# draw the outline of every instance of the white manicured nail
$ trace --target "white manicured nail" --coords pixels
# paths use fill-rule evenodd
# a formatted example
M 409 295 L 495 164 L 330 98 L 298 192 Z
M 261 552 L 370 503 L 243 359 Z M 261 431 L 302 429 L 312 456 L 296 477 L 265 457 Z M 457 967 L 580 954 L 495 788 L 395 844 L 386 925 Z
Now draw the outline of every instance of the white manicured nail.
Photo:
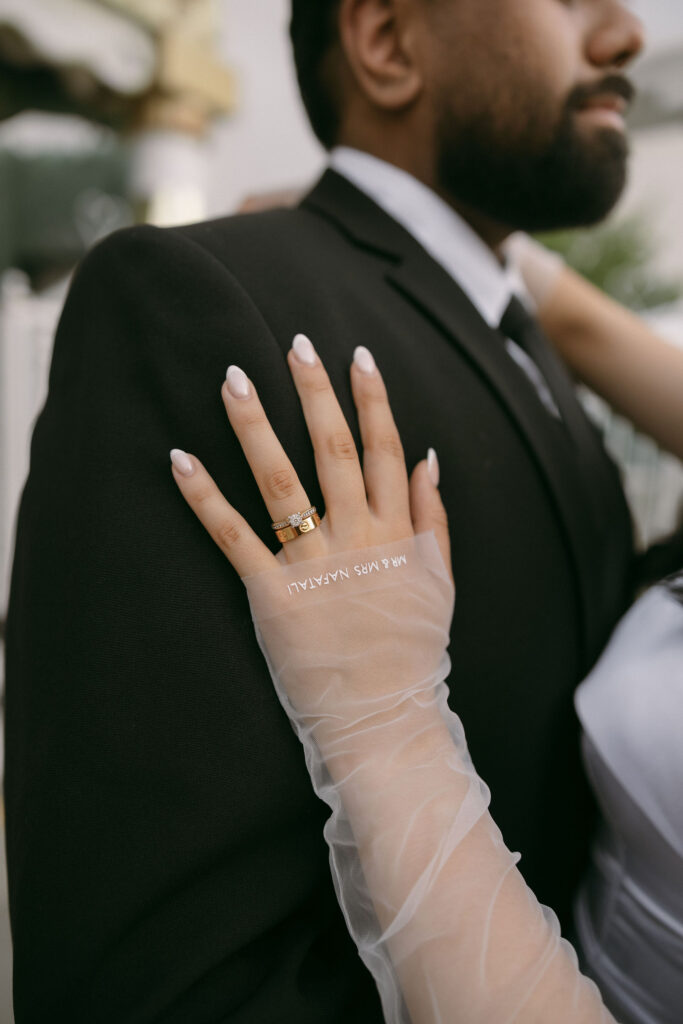
M 245 398 L 249 396 L 250 391 L 248 378 L 242 369 L 235 365 L 230 365 L 227 370 L 226 377 L 230 393 L 235 397 L 240 398 Z
M 434 487 L 438 487 L 440 478 L 440 473 L 438 459 L 435 450 L 431 446 L 428 450 L 427 462 L 428 474 Z
M 182 475 L 188 476 L 193 474 L 195 469 L 194 463 L 190 458 L 183 450 L 175 448 L 170 451 L 170 457 L 173 464 Z
M 311 366 L 316 364 L 316 354 L 313 346 L 310 340 L 304 334 L 297 334 L 294 339 L 292 344 L 292 348 L 299 362 Z
M 357 346 L 354 351 L 353 360 L 362 372 L 366 374 L 372 374 L 376 368 L 376 364 L 372 355 L 366 347 L 362 346 Z

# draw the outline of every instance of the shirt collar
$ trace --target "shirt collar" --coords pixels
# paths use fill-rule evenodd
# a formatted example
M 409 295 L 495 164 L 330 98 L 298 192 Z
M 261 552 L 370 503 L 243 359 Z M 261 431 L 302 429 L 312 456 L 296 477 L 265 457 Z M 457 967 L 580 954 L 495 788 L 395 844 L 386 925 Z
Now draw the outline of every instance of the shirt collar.
M 363 191 L 416 238 L 427 252 L 454 278 L 476 307 L 488 325 L 496 329 L 514 292 L 525 298 L 524 284 L 517 270 L 508 262 L 502 266 L 493 252 L 462 217 L 432 190 L 406 171 L 372 155 L 350 147 L 336 146 L 330 153 L 329 166 Z

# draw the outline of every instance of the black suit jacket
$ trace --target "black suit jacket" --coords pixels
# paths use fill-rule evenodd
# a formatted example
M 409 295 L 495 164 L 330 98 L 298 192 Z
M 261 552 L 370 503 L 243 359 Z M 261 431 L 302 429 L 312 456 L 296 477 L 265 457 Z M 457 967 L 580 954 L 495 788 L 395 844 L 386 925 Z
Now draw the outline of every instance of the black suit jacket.
M 333 893 L 322 829 L 327 810 L 312 793 L 301 749 L 276 698 L 257 644 L 243 584 L 183 500 L 171 475 L 168 450 L 176 445 L 200 456 L 221 489 L 275 552 L 278 548 L 264 503 L 225 414 L 219 390 L 230 362 L 249 373 L 313 503 L 324 512 L 309 437 L 284 355 L 297 331 L 309 333 L 324 361 L 361 450 L 348 374 L 354 346 L 370 347 L 384 375 L 410 471 L 432 444 L 441 458 L 443 500 L 449 513 L 457 594 L 451 649 L 451 704 L 463 719 L 475 764 L 493 792 L 492 811 L 534 892 L 567 920 L 571 895 L 585 858 L 593 814 L 580 763 L 572 695 L 631 597 L 632 530 L 617 474 L 585 417 L 570 434 L 546 413 L 532 387 L 459 287 L 398 224 L 343 178 L 328 171 L 299 208 L 228 218 L 170 230 L 140 226 L 115 233 L 94 249 L 76 271 L 56 336 L 47 400 L 33 432 L 30 473 L 21 501 L 7 628 L 6 793 L 8 859 L 17 1023 L 67 1021 L 71 1024 L 379 1022 L 382 1015 L 373 984 L 350 942 Z

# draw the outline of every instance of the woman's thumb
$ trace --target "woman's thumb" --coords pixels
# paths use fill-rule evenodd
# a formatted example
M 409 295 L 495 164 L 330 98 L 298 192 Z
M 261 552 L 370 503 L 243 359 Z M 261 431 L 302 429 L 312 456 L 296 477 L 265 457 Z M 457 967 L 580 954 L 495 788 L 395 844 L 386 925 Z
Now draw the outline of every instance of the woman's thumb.
M 439 466 L 436 452 L 430 447 L 427 458 L 416 465 L 410 478 L 409 489 L 411 516 L 415 534 L 433 530 L 444 561 L 452 581 L 453 577 L 451 561 L 450 542 L 447 514 L 438 488 L 439 478 Z

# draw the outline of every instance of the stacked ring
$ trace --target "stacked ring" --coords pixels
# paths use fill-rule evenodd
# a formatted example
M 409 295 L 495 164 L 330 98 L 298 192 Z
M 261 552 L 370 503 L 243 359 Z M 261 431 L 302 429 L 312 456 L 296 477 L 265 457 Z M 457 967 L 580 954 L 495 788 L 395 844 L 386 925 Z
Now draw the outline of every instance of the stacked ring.
M 274 529 L 279 540 L 284 543 L 293 539 L 302 534 L 310 532 L 316 528 L 321 522 L 320 516 L 317 514 L 316 507 L 313 506 L 301 512 L 294 513 L 288 516 L 285 520 L 271 523 L 272 530 Z

